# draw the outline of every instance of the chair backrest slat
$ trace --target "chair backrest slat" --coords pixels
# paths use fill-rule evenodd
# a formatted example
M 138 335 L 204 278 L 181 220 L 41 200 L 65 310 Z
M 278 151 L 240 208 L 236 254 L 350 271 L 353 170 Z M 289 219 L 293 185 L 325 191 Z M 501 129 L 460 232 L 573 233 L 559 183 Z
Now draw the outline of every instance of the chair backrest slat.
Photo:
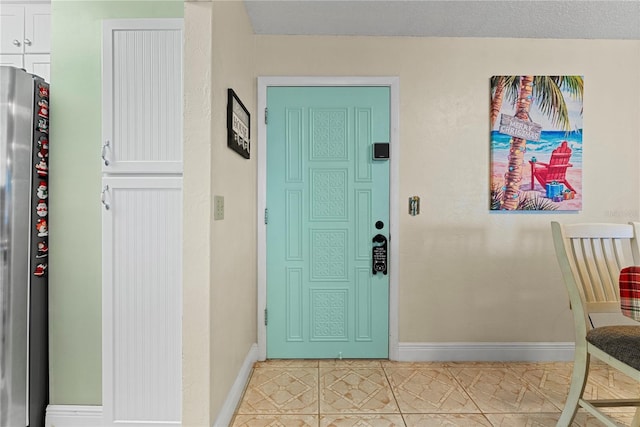
M 574 295 L 579 295 L 586 315 L 595 312 L 609 312 L 613 310 L 620 311 L 619 302 L 619 273 L 622 268 L 632 265 L 640 265 L 638 245 L 634 231 L 638 225 L 622 224 L 579 224 L 561 225 L 554 223 L 553 228 L 556 251 L 570 295 L 573 295 L 570 288 L 575 286 Z M 563 268 L 564 264 L 570 268 Z M 574 300 L 571 305 L 576 305 Z
M 567 165 L 569 162 L 571 155 L 571 153 L 565 154 L 560 154 L 554 153 L 551 157 L 549 164 L 554 165 Z
M 614 247 L 610 240 L 597 238 L 573 238 L 570 243 L 574 248 L 572 252 L 573 256 L 572 264 L 574 264 L 583 286 L 584 297 L 586 302 L 601 302 L 612 301 L 615 296 L 612 291 L 616 277 L 619 272 L 617 265 Z

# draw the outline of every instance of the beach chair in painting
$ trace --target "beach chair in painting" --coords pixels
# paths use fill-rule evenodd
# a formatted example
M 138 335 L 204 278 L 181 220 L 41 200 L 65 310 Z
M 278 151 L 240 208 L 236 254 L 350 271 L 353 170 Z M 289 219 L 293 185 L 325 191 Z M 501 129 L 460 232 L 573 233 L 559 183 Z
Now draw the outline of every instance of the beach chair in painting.
M 564 184 L 570 190 L 574 192 L 576 191 L 567 180 L 566 177 L 567 168 L 574 166 L 569 162 L 572 152 L 571 148 L 568 146 L 567 141 L 563 141 L 557 148 L 553 150 L 549 163 L 534 161 L 529 161 L 531 168 L 531 190 L 534 189 L 535 178 L 545 189 L 548 184 L 555 183 Z

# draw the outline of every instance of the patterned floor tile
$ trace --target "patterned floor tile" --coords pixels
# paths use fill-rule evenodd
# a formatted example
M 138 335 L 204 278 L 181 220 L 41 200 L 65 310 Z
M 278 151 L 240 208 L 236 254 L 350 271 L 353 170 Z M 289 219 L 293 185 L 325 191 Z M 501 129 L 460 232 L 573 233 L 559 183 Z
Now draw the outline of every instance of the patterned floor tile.
M 385 368 L 394 368 L 417 369 L 444 369 L 449 364 L 446 362 L 406 362 L 388 361 L 386 360 L 381 362 L 384 369 Z
M 231 427 L 433 427 L 445 426 L 456 427 L 494 426 L 532 427 L 555 426 L 569 388 L 572 368 L 572 363 L 491 363 L 443 362 L 410 363 L 373 360 L 272 360 L 256 364 L 235 418 Z M 640 395 L 640 384 L 599 362 L 592 366 L 585 394 L 588 399 L 628 398 Z M 621 425 L 629 425 L 633 417 L 633 408 L 606 409 Z M 601 423 L 582 410 L 577 414 L 573 427 L 601 427 Z
M 314 368 L 318 368 L 319 360 L 303 359 L 271 359 L 264 361 L 255 363 L 254 367 L 259 368 L 276 368 L 293 367 Z
M 527 364 L 511 364 L 510 369 L 518 375 L 536 387 L 558 407 L 562 409 L 570 388 L 572 369 L 572 363 L 531 363 Z M 592 364 L 589 379 L 585 388 L 585 398 L 589 400 L 598 399 L 632 398 L 640 396 L 640 385 L 625 375 L 601 363 L 599 364 Z M 616 408 L 613 412 L 633 412 L 634 408 Z
M 523 427 L 555 427 L 561 413 L 530 413 L 528 414 L 485 414 L 488 419 L 494 427 L 512 427 L 516 426 Z
M 479 409 L 446 369 L 419 369 L 385 368 L 388 377 L 395 396 L 403 413 L 479 413 Z
M 382 368 L 320 368 L 320 414 L 351 413 L 399 413 L 398 408 Z
M 589 376 L 589 380 L 585 391 L 587 399 L 635 398 L 640 396 L 640 384 L 629 377 L 613 368 L 605 367 L 590 369 Z
M 322 415 L 320 419 L 320 427 L 405 427 L 405 424 L 401 415 L 397 414 L 346 414 L 342 415 Z
M 602 423 L 590 414 L 582 413 L 578 413 L 574 421 L 574 426 L 579 427 L 602 427 Z M 615 413 L 608 412 L 608 415 L 612 418 L 617 422 L 627 426 L 631 425 L 633 417 L 633 413 L 625 413 L 613 412 Z
M 336 359 L 324 359 L 319 361 L 320 368 L 377 368 L 381 367 L 381 360 L 359 359 L 344 359 L 340 360 Z
M 318 415 L 237 415 L 231 427 L 317 427 L 319 422 Z
M 464 389 L 478 406 L 483 413 L 550 412 L 558 412 L 561 408 L 556 406 L 537 389 L 507 368 L 487 368 L 467 367 L 455 369 L 455 377 L 460 383 Z
M 240 414 L 318 414 L 318 368 L 260 368 L 254 370 L 238 412 Z
M 411 414 L 403 416 L 408 427 L 492 427 L 491 423 L 486 419 L 484 415 L 478 414 Z
M 509 366 L 509 363 L 505 362 L 487 362 L 482 361 L 478 362 L 443 362 L 450 368 L 505 368 Z
M 569 389 L 571 381 L 572 369 L 572 363 L 517 363 L 509 366 L 512 372 L 535 387 L 559 408 L 563 408 Z

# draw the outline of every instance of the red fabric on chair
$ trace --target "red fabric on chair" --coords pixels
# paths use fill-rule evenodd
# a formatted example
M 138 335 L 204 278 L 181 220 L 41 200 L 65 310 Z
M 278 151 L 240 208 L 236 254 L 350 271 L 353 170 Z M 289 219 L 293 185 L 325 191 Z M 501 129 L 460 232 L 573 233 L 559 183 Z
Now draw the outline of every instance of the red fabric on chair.
M 631 266 L 621 269 L 619 280 L 620 298 L 621 310 L 624 315 L 640 322 L 640 266 Z

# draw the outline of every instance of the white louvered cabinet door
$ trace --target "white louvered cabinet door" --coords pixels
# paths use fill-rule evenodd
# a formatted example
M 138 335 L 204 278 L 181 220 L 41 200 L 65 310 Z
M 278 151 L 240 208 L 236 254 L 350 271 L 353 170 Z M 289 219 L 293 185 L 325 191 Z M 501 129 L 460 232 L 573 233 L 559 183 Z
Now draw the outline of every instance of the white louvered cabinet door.
M 143 23 L 139 20 L 127 20 L 105 21 L 103 25 L 103 123 L 102 152 L 104 173 L 182 173 L 182 19 L 153 19 Z
M 182 341 L 181 337 L 182 297 L 182 177 L 105 177 L 103 181 L 103 370 L 103 409 L 105 425 L 134 426 L 180 425 L 181 420 L 181 365 Z

